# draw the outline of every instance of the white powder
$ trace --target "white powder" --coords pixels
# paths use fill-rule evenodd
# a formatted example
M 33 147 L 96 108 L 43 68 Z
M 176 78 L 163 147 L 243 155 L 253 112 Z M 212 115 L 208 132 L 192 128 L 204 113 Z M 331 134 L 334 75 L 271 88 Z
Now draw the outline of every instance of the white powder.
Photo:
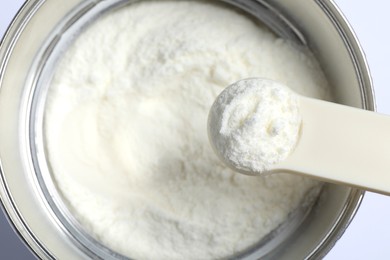
M 217 96 L 228 84 L 242 78 L 255 77 L 267 77 L 292 87 L 296 92 L 319 98 L 327 97 L 327 84 L 314 60 L 239 12 L 208 2 L 182 1 L 144 1 L 112 12 L 93 23 L 80 34 L 66 52 L 57 67 L 49 90 L 45 118 L 45 134 L 50 165 L 57 185 L 68 207 L 87 231 L 108 247 L 128 257 L 139 259 L 209 259 L 232 255 L 254 244 L 286 220 L 289 213 L 300 205 L 307 193 L 319 184 L 307 178 L 280 174 L 273 176 L 255 178 L 236 173 L 223 165 L 210 147 L 207 134 L 207 118 L 210 107 Z
M 210 110 L 208 127 L 210 140 L 216 151 L 224 161 L 235 168 L 245 172 L 261 174 L 275 164 L 286 158 L 294 148 L 298 139 L 300 130 L 301 120 L 299 109 L 299 101 L 297 95 L 288 88 L 274 81 L 265 79 L 253 78 L 238 81 L 227 88 L 218 96 Z

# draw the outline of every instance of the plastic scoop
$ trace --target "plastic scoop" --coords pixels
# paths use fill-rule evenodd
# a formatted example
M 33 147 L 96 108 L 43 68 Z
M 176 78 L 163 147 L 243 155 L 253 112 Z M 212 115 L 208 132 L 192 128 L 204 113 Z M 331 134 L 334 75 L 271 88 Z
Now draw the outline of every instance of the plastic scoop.
M 390 117 L 372 112 L 320 100 L 300 96 L 300 111 L 302 118 L 302 123 L 300 137 L 294 150 L 286 159 L 272 166 L 269 172 L 289 171 L 310 176 L 331 182 L 345 184 L 384 194 L 390 194 Z
M 292 173 L 304 175 L 334 183 L 343 184 L 390 195 L 390 117 L 364 110 L 315 99 L 301 96 L 297 94 L 301 119 L 300 131 L 295 146 L 286 158 L 272 165 L 262 174 L 285 173 Z M 260 174 L 240 169 L 227 162 L 227 165 L 242 173 L 258 175 Z M 209 134 L 210 141 L 216 151 L 214 138 Z M 220 158 L 225 162 L 228 160 L 219 154 Z M 209 120 L 209 132 L 210 134 L 210 118 Z M 258 145 L 263 144 L 260 139 Z

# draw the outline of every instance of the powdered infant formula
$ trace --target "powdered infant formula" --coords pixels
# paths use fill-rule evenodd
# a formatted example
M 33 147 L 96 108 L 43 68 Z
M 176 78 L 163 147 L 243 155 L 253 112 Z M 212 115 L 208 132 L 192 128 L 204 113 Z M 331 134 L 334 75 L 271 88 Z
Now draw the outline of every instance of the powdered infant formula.
M 208 128 L 210 143 L 214 146 L 215 152 L 219 155 L 222 160 L 235 169 L 251 174 L 265 174 L 275 164 L 287 158 L 295 147 L 299 136 L 301 125 L 301 119 L 298 96 L 287 87 L 277 82 L 271 80 L 259 78 L 253 78 L 251 79 L 244 79 L 232 84 L 228 87 L 217 97 L 210 110 L 208 122 Z
M 131 4 L 108 13 L 92 23 L 76 36 L 57 64 L 48 92 L 45 114 L 45 142 L 50 166 L 54 180 L 66 205 L 87 232 L 107 247 L 127 257 L 138 259 L 212 259 L 234 255 L 255 244 L 286 220 L 289 214 L 300 205 L 311 191 L 318 188 L 319 183 L 303 177 L 280 174 L 271 176 L 251 177 L 236 173 L 224 165 L 213 152 L 207 137 L 207 120 L 210 107 L 217 96 L 226 86 L 242 78 L 263 77 L 279 81 L 301 94 L 323 99 L 329 99 L 327 83 L 315 60 L 306 51 L 296 49 L 287 41 L 277 37 L 262 25 L 238 11 L 210 1 L 146 1 Z

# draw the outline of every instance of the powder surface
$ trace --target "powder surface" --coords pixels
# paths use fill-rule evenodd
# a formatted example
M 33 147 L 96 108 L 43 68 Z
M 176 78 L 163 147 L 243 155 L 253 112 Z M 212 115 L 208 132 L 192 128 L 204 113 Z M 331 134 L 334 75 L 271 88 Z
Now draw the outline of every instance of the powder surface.
M 217 97 L 210 110 L 208 127 L 210 140 L 214 147 L 216 152 L 223 160 L 234 168 L 252 174 L 261 174 L 280 161 L 286 159 L 294 148 L 298 140 L 301 123 L 301 118 L 299 108 L 299 101 L 298 96 L 287 87 L 277 82 L 271 80 L 259 78 L 241 80 L 231 85 L 227 88 Z
M 45 117 L 45 138 L 50 166 L 56 184 L 69 209 L 86 230 L 104 245 L 126 256 L 137 259 L 214 259 L 232 255 L 253 245 L 285 221 L 291 211 L 298 207 L 312 189 L 317 187 L 318 183 L 306 178 L 281 174 L 256 178 L 235 173 L 224 165 L 214 153 L 209 143 L 207 133 L 207 119 L 210 107 L 217 96 L 227 85 L 239 79 L 251 77 L 266 77 L 287 85 L 299 93 L 318 98 L 328 98 L 327 84 L 315 60 L 305 52 L 297 50 L 284 40 L 278 38 L 262 26 L 239 12 L 210 2 L 186 1 L 144 1 L 110 12 L 87 27 L 68 48 L 56 67 L 47 97 Z

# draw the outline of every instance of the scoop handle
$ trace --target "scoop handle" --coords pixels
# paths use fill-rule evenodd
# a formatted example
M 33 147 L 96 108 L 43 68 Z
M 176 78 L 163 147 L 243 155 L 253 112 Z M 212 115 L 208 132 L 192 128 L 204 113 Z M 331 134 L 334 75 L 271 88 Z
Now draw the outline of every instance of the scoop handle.
M 275 170 L 291 171 L 300 174 L 312 176 L 329 182 L 345 184 L 384 194 L 390 195 L 390 117 L 376 113 L 364 110 L 315 99 L 300 97 L 302 121 L 301 133 L 295 149 L 287 159 L 275 166 Z

